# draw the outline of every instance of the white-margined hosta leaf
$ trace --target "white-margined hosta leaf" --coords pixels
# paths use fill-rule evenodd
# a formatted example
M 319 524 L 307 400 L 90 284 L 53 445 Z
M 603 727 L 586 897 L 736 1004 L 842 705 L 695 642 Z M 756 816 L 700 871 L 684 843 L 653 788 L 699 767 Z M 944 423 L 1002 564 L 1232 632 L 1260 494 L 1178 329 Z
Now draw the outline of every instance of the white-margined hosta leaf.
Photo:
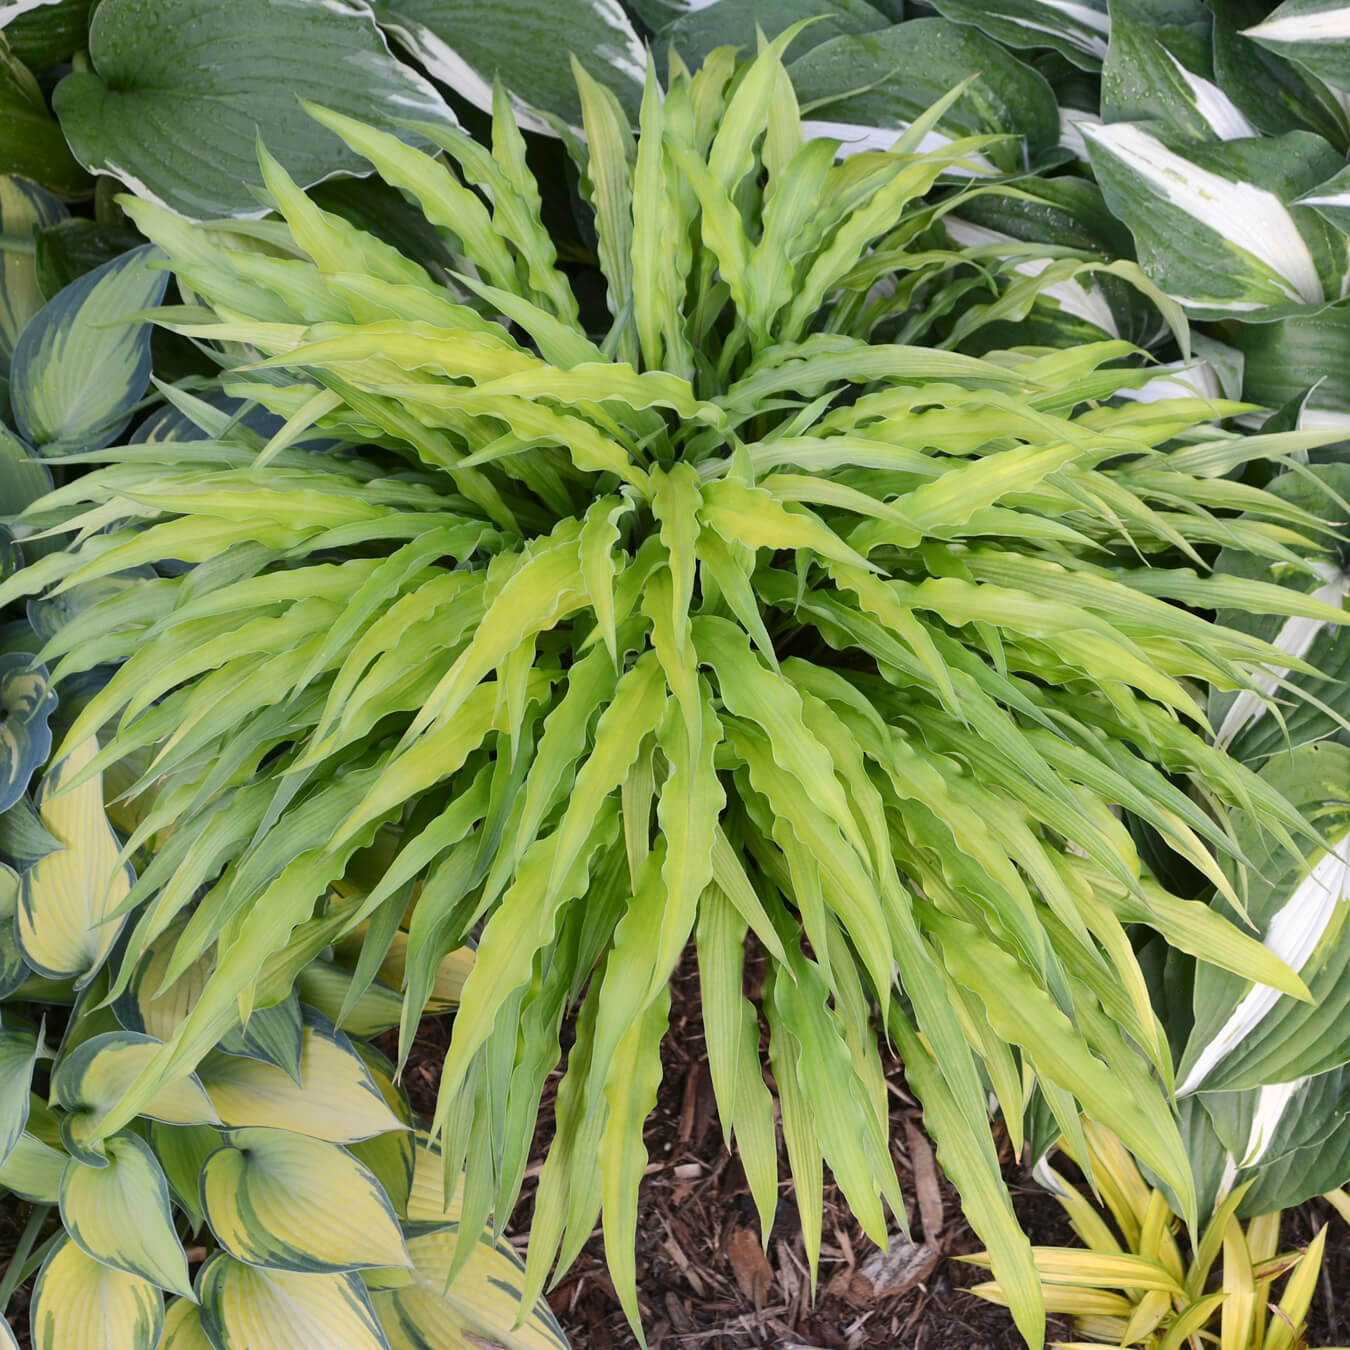
M 302 183 L 312 183 L 337 172 L 358 170 L 358 161 L 304 116 L 298 99 L 316 97 L 353 115 L 384 120 L 393 116 L 450 119 L 453 115 L 430 83 L 393 57 L 364 0 L 241 0 L 228 18 L 211 4 L 158 1 L 149 8 L 117 0 L 96 13 L 89 35 L 90 64 L 62 80 L 54 99 L 63 129 L 80 161 L 93 171 L 117 176 L 137 191 L 198 217 L 264 214 L 246 185 L 260 181 L 252 150 L 258 127 L 267 126 L 274 150 Z M 185 134 L 167 138 L 156 129 L 174 121 Z
M 90 765 L 99 747 L 92 737 L 74 746 L 48 769 L 35 798 L 43 827 L 63 846 L 23 871 L 20 888 L 17 933 L 26 960 L 36 971 L 51 978 L 74 977 L 81 987 L 99 970 L 117 938 L 123 922 L 115 913 L 128 893 L 133 878 L 129 866 L 119 862 L 119 845 L 104 811 L 101 775 L 96 773 L 71 787 L 70 783 Z
M 1243 828 L 1247 822 L 1238 814 L 1234 820 L 1254 865 L 1247 908 L 1265 943 L 1302 977 L 1315 998 L 1310 1005 L 1285 998 L 1269 986 L 1248 984 L 1207 964 L 1196 969 L 1195 1025 L 1179 1066 L 1179 1091 L 1241 1089 L 1291 1082 L 1350 1062 L 1350 1037 L 1344 1033 L 1350 990 L 1343 976 L 1350 938 L 1350 749 L 1325 741 L 1271 758 L 1261 777 L 1282 789 L 1321 830 L 1328 846 L 1312 848 L 1305 861 L 1275 856 Z
M 938 0 L 936 8 L 949 18 L 978 27 L 1003 43 L 1020 48 L 1052 48 L 1082 68 L 1090 70 L 1097 68 L 1107 53 L 1112 26 L 1107 4 L 1102 0 L 997 0 L 991 4 L 977 4 L 969 0 Z
M 137 1135 L 126 1131 L 104 1141 L 104 1165 L 92 1166 L 74 1157 L 67 1163 L 60 1190 L 61 1217 L 67 1233 L 87 1254 L 98 1261 L 181 1295 L 192 1295 L 184 1250 L 174 1229 L 168 1184 L 151 1146 Z
M 288 1128 L 334 1144 L 398 1134 L 408 1117 L 326 1020 L 308 1011 L 298 1084 L 274 1065 L 212 1051 L 243 1010 L 285 997 L 302 966 L 330 944 L 357 992 L 376 977 L 403 994 L 403 1055 L 447 958 L 472 939 L 434 1122 L 460 1225 L 476 1235 L 515 1206 L 565 1017 L 575 1021 L 521 1289 L 527 1308 L 603 1219 L 617 1293 L 637 1316 L 633 1230 L 672 974 L 694 934 L 721 982 L 718 1107 L 766 1217 L 778 1188 L 771 1091 L 763 1086 L 757 1018 L 764 1011 L 809 1264 L 818 1262 L 824 1162 L 867 1227 L 880 1235 L 902 1198 L 885 1139 L 885 1084 L 869 1007 L 889 1008 L 933 1066 L 916 1086 L 1030 1344 L 1045 1341 L 1035 1265 L 1008 1203 L 986 1117 L 990 1081 L 1015 1113 L 1036 1084 L 1066 1122 L 1085 1109 L 1113 1126 L 1195 1215 L 1196 1193 L 1169 1086 L 1171 1063 L 1126 922 L 1300 1001 L 1309 991 L 1273 952 L 1215 910 L 1179 899 L 1149 877 L 1121 811 L 1241 905 L 1240 871 L 1258 854 L 1277 872 L 1316 836 L 1286 791 L 1215 747 L 1199 689 L 1241 693 L 1272 663 L 1306 676 L 1306 664 L 1207 614 L 1236 609 L 1340 627 L 1346 615 L 1292 587 L 1207 566 L 1218 546 L 1293 567 L 1324 558 L 1325 513 L 1224 476 L 1244 464 L 1263 476 L 1340 432 L 1236 436 L 1211 423 L 1252 409 L 1212 397 L 1118 398 L 1152 376 L 1129 340 L 1001 350 L 998 323 L 1030 310 L 1041 287 L 1097 276 L 1131 285 L 1130 267 L 1069 256 L 1028 277 L 941 237 L 930 190 L 992 140 L 980 134 L 921 148 L 971 85 L 912 113 L 893 154 L 849 154 L 807 136 L 784 63 L 791 27 L 743 66 L 726 52 L 645 86 L 635 151 L 620 108 L 588 85 L 587 142 L 567 141 L 592 195 L 612 331 L 592 332 L 544 225 L 505 93 L 495 100 L 492 148 L 436 128 L 443 159 L 319 107 L 313 114 L 418 206 L 464 266 L 460 292 L 314 203 L 266 153 L 260 170 L 284 220 L 267 232 L 273 261 L 143 201 L 126 207 L 202 304 L 165 321 L 201 342 L 249 343 L 262 361 L 230 370 L 228 390 L 288 419 L 268 448 L 247 433 L 113 449 L 31 512 L 66 512 L 88 537 L 0 584 L 0 604 L 172 558 L 149 607 L 135 590 L 79 617 L 117 672 L 77 715 L 70 741 L 103 731 L 101 762 L 132 764 L 145 814 L 131 845 L 162 841 L 126 903 L 137 915 L 108 987 L 120 995 L 145 950 L 186 914 L 168 976 L 215 951 L 214 971 L 169 1041 L 142 1049 L 118 1100 L 80 1116 L 83 1147 L 115 1133 L 195 1069 L 226 1126 Z M 730 998 L 737 941 L 768 962 L 762 1005 Z M 408 1217 L 445 1221 L 434 1164 L 409 1190 Z M 217 1263 L 209 1281 L 262 1298 L 260 1272 Z M 206 1330 L 223 1347 L 251 1342 L 209 1299 Z M 360 1155 L 393 1193 L 408 1154 Z M 347 1276 L 289 1274 L 295 1289 L 348 1290 Z M 471 1263 L 473 1248 L 439 1240 L 437 1272 Z M 986 183 L 942 199 L 959 219 L 972 194 L 1011 190 Z M 300 431 L 339 440 L 342 453 L 290 443 Z M 1261 284 L 1285 299 L 1283 274 L 1262 264 Z
M 373 1173 L 340 1146 L 282 1129 L 253 1128 L 229 1131 L 224 1145 L 206 1160 L 201 1183 L 205 1216 L 220 1246 L 238 1260 L 270 1269 L 319 1273 L 405 1264 L 407 1254 L 393 1207 Z
M 574 125 L 581 125 L 581 108 L 565 56 L 573 52 L 592 76 L 612 90 L 629 116 L 635 115 L 640 101 L 645 60 L 642 46 L 618 0 L 564 0 L 558 5 L 537 0 L 492 0 L 461 0 L 449 5 L 420 0 L 374 0 L 373 8 L 380 25 L 435 77 L 480 109 L 492 112 L 494 80 L 504 84 L 522 127 L 553 136 L 557 134 L 544 114 L 553 114 Z
M 1123 122 L 1084 129 L 1091 161 L 1108 203 L 1134 234 L 1142 266 L 1153 280 L 1197 316 L 1215 318 L 1264 310 L 1314 305 L 1340 298 L 1350 266 L 1347 238 L 1329 227 L 1309 209 L 1292 203 L 1336 168 L 1338 158 L 1329 145 L 1308 133 L 1216 143 L 1179 141 L 1147 126 Z
M 33 1350 L 63 1350 L 76 1346 L 99 1350 L 157 1350 L 165 1317 L 162 1291 L 146 1279 L 117 1270 L 90 1257 L 69 1236 L 61 1236 L 48 1255 L 35 1284 L 31 1313 Z
M 197 1291 L 209 1343 L 218 1350 L 332 1350 L 340 1345 L 345 1350 L 391 1350 L 358 1274 L 317 1274 L 259 1269 L 242 1263 L 221 1252 L 210 1257 L 198 1276 Z
M 19 430 L 30 444 L 49 457 L 98 448 L 111 442 L 123 429 L 148 385 L 150 373 L 150 324 L 129 317 L 154 305 L 163 295 L 168 276 L 151 265 L 162 255 L 147 245 L 131 251 L 87 273 L 58 293 L 26 327 L 16 344 L 11 367 L 11 396 Z

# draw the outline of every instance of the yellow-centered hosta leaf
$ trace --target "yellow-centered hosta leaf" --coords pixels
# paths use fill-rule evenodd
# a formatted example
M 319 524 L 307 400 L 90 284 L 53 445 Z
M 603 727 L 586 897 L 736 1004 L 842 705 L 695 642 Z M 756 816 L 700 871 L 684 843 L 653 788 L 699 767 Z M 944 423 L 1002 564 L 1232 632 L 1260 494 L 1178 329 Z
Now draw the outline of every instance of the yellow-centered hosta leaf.
M 31 1318 L 34 1350 L 70 1350 L 71 1346 L 91 1350 L 158 1350 L 164 1319 L 163 1295 L 156 1286 L 143 1278 L 120 1271 L 92 1259 L 68 1236 L 62 1236 L 46 1258 L 35 1285 Z
M 205 1217 L 222 1249 L 241 1261 L 275 1270 L 328 1273 L 403 1264 L 408 1259 L 395 1212 L 374 1174 L 338 1145 L 281 1129 L 250 1128 L 230 1131 L 224 1145 L 207 1159 L 200 1180 Z

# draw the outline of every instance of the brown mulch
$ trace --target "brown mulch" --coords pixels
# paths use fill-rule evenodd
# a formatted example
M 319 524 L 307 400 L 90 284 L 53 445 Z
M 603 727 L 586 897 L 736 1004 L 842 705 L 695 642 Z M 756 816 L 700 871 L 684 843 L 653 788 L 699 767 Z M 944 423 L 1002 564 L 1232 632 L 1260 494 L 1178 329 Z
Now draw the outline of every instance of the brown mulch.
M 780 1159 L 781 1199 L 766 1257 L 760 1245 L 757 1218 L 738 1161 L 724 1149 L 704 1051 L 697 974 L 690 961 L 677 973 L 661 1090 L 645 1135 L 650 1160 L 637 1224 L 639 1296 L 649 1350 L 993 1350 L 1023 1350 L 1008 1313 L 963 1292 L 985 1275 L 955 1258 L 982 1245 L 962 1218 L 958 1197 L 937 1166 L 898 1061 L 889 1064 L 892 1145 L 908 1210 L 912 1245 L 896 1234 L 887 1260 L 860 1230 L 834 1188 L 826 1184 L 819 1287 L 813 1299 L 785 1159 Z M 613 1293 L 598 1229 L 549 1298 L 575 1350 L 635 1350 L 638 1344 Z M 1312 1346 L 1337 1346 L 1350 1342 L 1350 1244 L 1344 1226 L 1335 1220 L 1309 1332 Z M 1070 1245 L 1075 1241 L 1060 1208 L 1024 1173 L 1001 1134 L 1005 1173 L 1019 1217 L 1037 1245 Z M 430 1118 L 449 1030 L 448 1018 L 425 1020 L 403 1078 L 415 1109 Z M 555 1075 L 546 1093 L 525 1188 L 507 1231 L 512 1241 L 525 1248 L 537 1176 L 550 1136 Z M 1332 1215 L 1320 1200 L 1289 1212 L 1283 1236 L 1286 1247 L 1303 1246 Z M 28 1207 L 0 1200 L 0 1267 L 16 1241 Z M 27 1349 L 27 1289 L 19 1289 L 9 1310 L 21 1346 Z M 1066 1337 L 1068 1326 L 1051 1319 L 1050 1338 Z

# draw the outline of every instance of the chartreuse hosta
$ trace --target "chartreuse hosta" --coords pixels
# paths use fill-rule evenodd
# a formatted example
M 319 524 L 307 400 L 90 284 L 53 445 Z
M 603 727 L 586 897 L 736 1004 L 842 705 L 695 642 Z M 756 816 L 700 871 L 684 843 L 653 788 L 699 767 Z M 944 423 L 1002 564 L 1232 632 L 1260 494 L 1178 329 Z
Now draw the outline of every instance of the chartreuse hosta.
M 1090 1170 L 1096 1191 L 1114 1221 L 1114 1229 L 1081 1192 L 1053 1170 L 1047 1175 L 1073 1228 L 1088 1250 L 1038 1247 L 1034 1256 L 1049 1308 L 1072 1319 L 1073 1340 L 1053 1343 L 1064 1350 L 1135 1346 L 1147 1350 L 1198 1350 L 1207 1345 L 1226 1350 L 1307 1350 L 1306 1323 L 1322 1269 L 1327 1230 L 1322 1228 L 1304 1250 L 1280 1251 L 1281 1212 L 1264 1212 L 1243 1225 L 1236 1216 L 1251 1182 L 1234 1190 L 1203 1227 L 1193 1247 L 1189 1247 L 1163 1192 L 1150 1186 L 1118 1139 L 1088 1122 L 1083 1125 L 1084 1152 L 1075 1154 L 1080 1165 Z M 976 1286 L 971 1292 L 992 1302 L 1006 1302 L 1007 1294 L 997 1281 Z M 1339 1190 L 1326 1196 L 1343 1218 L 1350 1219 L 1350 1196 Z M 988 1265 L 988 1252 L 969 1259 Z
M 666 91 L 649 75 L 637 139 L 611 96 L 582 76 L 585 142 L 575 141 L 612 323 L 596 324 L 557 265 L 515 121 L 499 97 L 490 150 L 443 126 L 420 126 L 449 162 L 320 108 L 312 112 L 425 211 L 461 264 L 440 279 L 317 207 L 262 153 L 278 221 L 213 229 L 135 201 L 126 208 L 168 256 L 188 306 L 160 318 L 220 350 L 229 389 L 287 417 L 265 448 L 242 436 L 92 452 L 93 471 L 34 507 L 33 523 L 75 511 L 75 542 L 0 588 L 0 597 L 63 589 L 157 559 L 191 565 L 83 612 L 43 652 L 57 682 L 92 662 L 125 662 L 66 735 L 65 754 L 101 731 L 106 744 L 79 773 L 135 761 L 144 816 L 127 848 L 168 835 L 124 897 L 125 945 L 107 967 L 108 1000 L 126 996 L 143 953 L 173 938 L 163 980 L 211 967 L 184 1019 L 81 1113 L 66 1133 L 91 1158 L 161 1097 L 206 1081 L 220 1037 L 276 1000 L 272 972 L 311 924 L 365 932 L 357 982 L 393 952 L 403 963 L 405 1053 L 443 956 L 479 933 L 444 1069 L 434 1130 L 470 1232 L 512 1212 L 564 1016 L 576 1015 L 523 1281 L 527 1305 L 602 1219 L 615 1285 L 635 1322 L 634 1220 L 675 964 L 695 944 L 714 1089 L 768 1233 L 778 1191 L 771 1068 L 810 1262 L 819 1253 L 822 1162 L 877 1240 L 905 1211 L 890 1153 L 878 1026 L 885 1025 L 1026 1338 L 1043 1343 L 1041 1282 L 1001 1181 L 986 1112 L 992 1088 L 1017 1139 L 1033 1083 L 1072 1139 L 1081 1111 L 1113 1132 L 1195 1212 L 1194 1192 L 1171 1098 L 1172 1065 L 1124 924 L 1149 924 L 1181 950 L 1300 999 L 1307 991 L 1278 958 L 1227 920 L 1146 880 L 1122 808 L 1243 904 L 1215 856 L 1247 861 L 1226 816 L 1239 807 L 1291 856 L 1314 834 L 1278 790 L 1212 745 L 1200 689 L 1252 689 L 1266 664 L 1306 665 L 1196 612 L 1230 606 L 1339 624 L 1341 610 L 1286 587 L 1207 571 L 1219 544 L 1297 568 L 1324 530 L 1316 513 L 1223 476 L 1319 442 L 1310 432 L 1238 439 L 1211 424 L 1242 406 L 1191 399 L 1143 404 L 1112 399 L 1150 377 L 1126 342 L 965 355 L 952 349 L 983 311 L 947 320 L 971 265 L 931 224 L 963 196 L 938 181 L 988 146 L 980 136 L 919 152 L 941 104 L 885 150 L 836 161 L 836 143 L 805 139 L 780 55 L 790 33 L 744 65 L 722 49 L 692 75 L 675 60 Z M 400 847 L 377 881 L 343 906 L 325 902 L 392 824 Z M 765 958 L 762 1000 L 742 994 L 747 945 Z
M 127 1350 L 382 1350 L 490 1344 L 516 1350 L 566 1350 L 566 1339 L 542 1301 L 516 1327 L 524 1272 L 510 1244 L 481 1226 L 461 1245 L 461 1201 L 443 1190 L 439 1151 L 417 1126 L 388 1060 L 352 1035 L 371 1035 L 397 1025 L 401 1000 L 386 979 L 357 974 L 333 941 L 348 930 L 363 893 L 339 886 L 325 914 L 298 926 L 268 961 L 256 992 L 267 1005 L 227 1030 L 194 1070 L 152 1095 L 133 1122 L 93 1143 L 97 1122 L 184 1021 L 212 972 L 211 954 L 170 975 L 183 924 L 176 919 L 129 966 L 129 977 L 112 997 L 104 963 L 125 925 L 124 903 L 134 882 L 104 810 L 102 774 L 79 777 L 98 747 L 91 737 L 48 771 L 37 796 L 43 834 L 52 847 L 19 873 L 0 864 L 0 1192 L 33 1206 L 0 1285 L 0 1310 L 21 1280 L 37 1273 L 30 1315 L 34 1350 L 103 1346 Z M 456 952 L 435 970 L 431 994 L 442 1007 L 457 996 L 467 959 Z M 443 1274 L 454 1260 L 466 1269 L 448 1292 Z M 377 976 L 400 978 L 395 951 Z

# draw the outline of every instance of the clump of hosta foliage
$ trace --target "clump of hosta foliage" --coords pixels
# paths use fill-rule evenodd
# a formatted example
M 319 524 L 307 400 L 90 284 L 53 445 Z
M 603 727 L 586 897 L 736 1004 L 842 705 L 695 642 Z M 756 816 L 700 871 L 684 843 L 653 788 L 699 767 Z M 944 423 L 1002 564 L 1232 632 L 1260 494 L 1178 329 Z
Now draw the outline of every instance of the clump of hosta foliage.
M 478 933 L 433 1123 L 469 1229 L 511 1213 L 565 1016 L 576 1016 L 531 1235 L 525 1297 L 571 1261 L 601 1216 L 616 1288 L 635 1321 L 634 1223 L 675 967 L 694 940 L 714 1089 L 768 1233 L 777 1198 L 775 1092 L 811 1264 L 819 1252 L 822 1162 L 876 1240 L 905 1212 L 888 1143 L 880 1026 L 893 1043 L 1025 1336 L 1043 1342 L 1040 1281 L 1002 1184 L 986 1113 L 991 1087 L 1017 1143 L 1033 1083 L 1071 1139 L 1081 1110 L 1116 1133 L 1194 1215 L 1194 1191 L 1171 1099 L 1172 1063 L 1123 925 L 1148 923 L 1182 950 L 1300 997 L 1306 991 L 1280 960 L 1219 916 L 1146 881 L 1122 808 L 1242 903 L 1213 854 L 1241 855 L 1225 816 L 1236 805 L 1291 852 L 1305 824 L 1274 788 L 1210 744 L 1202 688 L 1247 689 L 1274 648 L 1195 613 L 1227 605 L 1339 623 L 1339 611 L 1288 588 L 1206 572 L 1219 544 L 1297 567 L 1322 528 L 1315 514 L 1222 477 L 1229 468 L 1317 443 L 1311 434 L 1236 438 L 1211 425 L 1239 404 L 1116 399 L 1149 378 L 1127 343 L 961 355 L 952 347 L 1030 298 L 971 303 L 972 261 L 933 228 L 988 138 L 919 150 L 939 107 L 882 151 L 837 161 L 836 142 L 806 139 L 780 56 L 786 36 L 746 64 L 721 49 L 693 76 L 674 60 L 666 91 L 649 75 L 637 141 L 612 96 L 582 77 L 586 145 L 576 144 L 610 315 L 597 323 L 557 264 L 516 124 L 499 97 L 489 150 L 445 126 L 419 126 L 450 162 L 320 108 L 313 113 L 424 211 L 461 264 L 440 278 L 313 204 L 264 153 L 276 222 L 199 227 L 144 202 L 126 208 L 167 254 L 188 307 L 161 317 L 218 348 L 230 390 L 288 418 L 264 450 L 241 438 L 96 451 L 93 470 L 34 509 L 75 519 L 75 543 L 27 570 L 0 595 L 64 588 L 152 560 L 190 565 L 86 611 L 44 650 L 57 682 L 93 661 L 125 661 L 68 736 L 106 738 L 90 769 L 144 755 L 142 838 L 171 831 L 122 904 L 135 915 L 109 989 L 123 991 L 144 948 L 178 923 L 169 980 L 213 952 L 211 972 L 182 1025 L 80 1134 L 94 1150 L 205 1057 L 238 1016 L 268 1002 L 265 971 L 384 825 L 400 828 L 399 853 L 341 924 L 364 929 L 367 975 L 405 923 L 404 1054 L 442 956 Z M 742 993 L 747 947 L 765 961 L 762 999 Z

